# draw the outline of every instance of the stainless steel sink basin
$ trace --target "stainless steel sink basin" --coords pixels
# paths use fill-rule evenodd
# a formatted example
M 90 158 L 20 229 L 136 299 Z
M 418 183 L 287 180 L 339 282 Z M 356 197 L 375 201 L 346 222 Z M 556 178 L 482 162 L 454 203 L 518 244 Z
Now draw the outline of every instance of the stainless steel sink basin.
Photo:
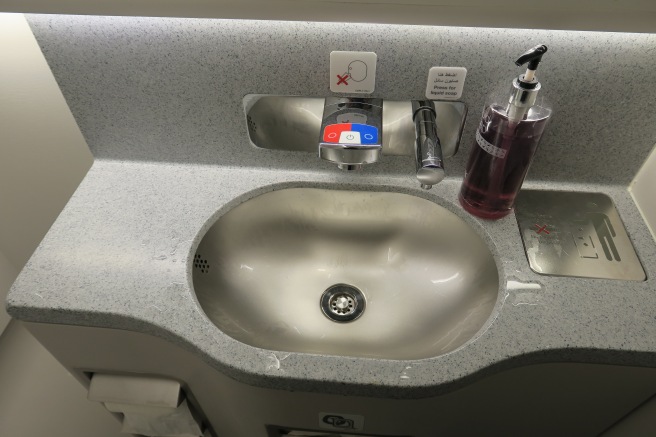
M 430 201 L 409 195 L 389 192 L 358 192 L 300 188 L 269 192 L 242 203 L 219 218 L 202 239 L 194 257 L 193 284 L 200 305 L 209 318 L 225 333 L 246 344 L 270 350 L 391 359 L 418 359 L 438 356 L 462 346 L 482 328 L 490 316 L 497 299 L 499 280 L 496 266 L 490 250 L 474 230 L 456 215 Z

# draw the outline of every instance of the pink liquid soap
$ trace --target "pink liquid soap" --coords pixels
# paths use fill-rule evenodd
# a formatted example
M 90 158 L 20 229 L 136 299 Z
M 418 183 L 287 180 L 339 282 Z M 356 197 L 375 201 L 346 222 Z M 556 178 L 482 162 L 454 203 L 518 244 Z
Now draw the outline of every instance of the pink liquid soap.
M 498 105 L 491 105 L 485 108 L 468 163 L 459 197 L 460 202 L 464 209 L 473 215 L 486 219 L 497 219 L 508 215 L 511 211 L 516 197 L 527 173 L 550 115 L 550 110 L 534 105 L 528 113 L 526 118 L 517 122 L 511 122 L 506 113 L 506 109 Z

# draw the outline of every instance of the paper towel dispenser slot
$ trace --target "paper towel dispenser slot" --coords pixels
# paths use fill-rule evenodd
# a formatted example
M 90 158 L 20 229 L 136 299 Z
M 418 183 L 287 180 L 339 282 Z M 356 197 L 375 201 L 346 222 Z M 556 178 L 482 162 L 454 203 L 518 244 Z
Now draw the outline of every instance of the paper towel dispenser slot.
M 210 431 L 202 427 L 203 421 L 199 415 L 188 402 L 179 381 L 165 378 L 127 375 L 116 375 L 96 373 L 92 375 L 88 395 L 88 400 L 100 402 L 111 412 L 123 415 L 122 433 L 137 434 L 152 437 L 211 437 Z

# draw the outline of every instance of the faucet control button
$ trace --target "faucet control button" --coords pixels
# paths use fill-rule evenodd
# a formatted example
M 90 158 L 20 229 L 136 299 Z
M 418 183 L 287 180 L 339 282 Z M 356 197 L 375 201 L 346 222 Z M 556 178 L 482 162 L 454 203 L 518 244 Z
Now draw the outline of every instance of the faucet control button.
M 334 124 L 328 125 L 324 128 L 323 137 L 323 142 L 328 143 L 336 143 L 340 142 L 340 139 L 343 132 L 352 130 L 350 123 L 341 123 L 339 124 Z
M 361 139 L 360 132 L 354 131 L 343 131 L 340 136 L 339 141 L 339 143 L 346 144 L 361 144 Z
M 372 144 L 378 144 L 378 129 L 374 126 L 356 123 L 339 123 L 325 126 L 323 134 L 323 142 L 328 143 L 357 144 L 369 145 Z
M 361 144 L 378 144 L 378 129 L 373 126 L 365 124 L 360 124 L 352 123 L 352 130 L 360 133 L 362 140 Z

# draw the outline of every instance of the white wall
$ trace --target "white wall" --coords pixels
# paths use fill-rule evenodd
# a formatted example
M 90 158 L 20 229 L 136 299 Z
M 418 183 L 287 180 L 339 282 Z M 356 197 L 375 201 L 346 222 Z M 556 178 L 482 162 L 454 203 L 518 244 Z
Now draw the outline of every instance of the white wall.
M 369 0 L 350 1 L 344 0 L 136 0 L 127 1 L 106 0 L 3 0 L 0 5 L 0 11 L 69 14 L 227 18 L 310 21 L 381 23 L 437 25 L 475 27 L 487 27 L 646 32 L 656 32 L 656 3 L 651 0 L 575 0 Z
M 15 279 L 18 275 L 19 269 L 14 266 L 1 250 L 0 253 L 0 298 L 4 299 L 4 296 Z M 0 334 L 3 331 L 9 322 L 10 318 L 2 306 L 0 310 Z
M 38 245 L 86 173 L 92 162 L 92 157 L 52 74 L 28 25 L 22 14 L 0 14 L 0 134 L 0 303 L 0 333 L 4 328 L 8 319 L 4 309 L 4 300 L 11 284 Z
M 656 240 L 656 145 L 631 184 L 630 191 L 645 220 L 648 225 L 655 240 Z

